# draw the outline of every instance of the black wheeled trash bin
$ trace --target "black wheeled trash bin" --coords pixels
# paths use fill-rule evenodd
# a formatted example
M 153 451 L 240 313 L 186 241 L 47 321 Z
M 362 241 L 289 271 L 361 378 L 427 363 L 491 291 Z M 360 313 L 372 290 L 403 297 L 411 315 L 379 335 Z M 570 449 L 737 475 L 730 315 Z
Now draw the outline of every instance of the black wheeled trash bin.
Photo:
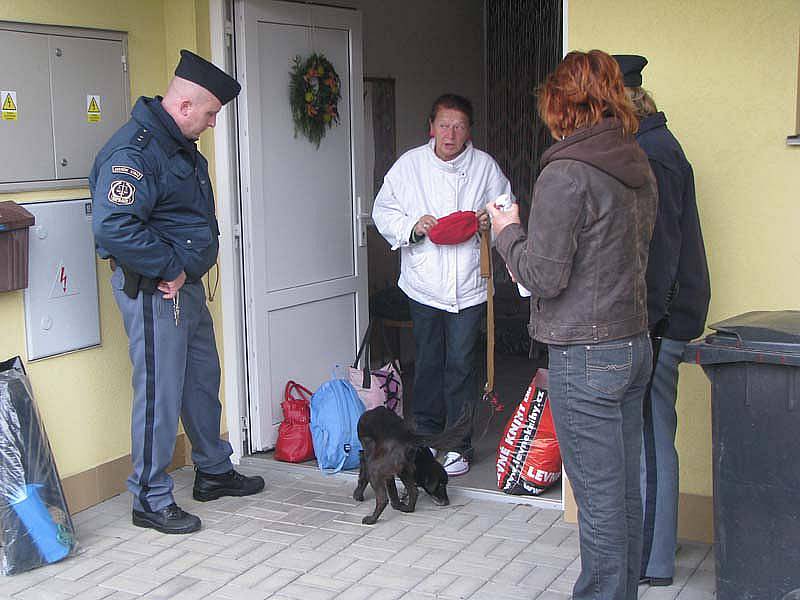
M 717 600 L 780 600 L 786 594 L 800 587 L 800 311 L 758 311 L 743 314 L 712 325 L 713 332 L 703 340 L 687 345 L 684 361 L 700 364 L 711 381 L 712 391 L 713 499 Z

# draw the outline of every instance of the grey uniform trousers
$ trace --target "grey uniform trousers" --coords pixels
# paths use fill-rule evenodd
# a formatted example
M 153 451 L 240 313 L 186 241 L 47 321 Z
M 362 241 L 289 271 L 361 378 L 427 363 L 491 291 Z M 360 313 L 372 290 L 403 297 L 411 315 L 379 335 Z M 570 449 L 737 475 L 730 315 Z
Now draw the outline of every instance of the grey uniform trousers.
M 205 301 L 205 291 L 201 282 L 187 283 L 180 290 L 180 318 L 176 327 L 172 300 L 165 300 L 158 291 L 151 295 L 140 291 L 137 298 L 131 299 L 122 290 L 124 279 L 119 267 L 110 278 L 114 295 L 122 315 L 129 342 L 129 353 L 133 368 L 132 379 L 133 391 L 131 452 L 133 471 L 126 484 L 134 498 L 133 505 L 134 510 L 154 511 L 161 510 L 173 502 L 173 481 L 166 471 L 173 458 L 179 418 L 191 443 L 193 462 L 201 471 L 214 474 L 226 472 L 232 468 L 230 457 L 232 449 L 228 442 L 220 438 L 221 405 L 219 400 L 220 366 L 215 341 L 212 320 Z
M 673 577 L 677 539 L 677 527 L 679 488 L 679 466 L 675 442 L 677 426 L 676 402 L 677 398 L 678 369 L 687 342 L 662 337 L 660 344 L 649 393 L 645 398 L 641 468 L 641 487 L 644 510 L 643 535 L 643 547 L 641 575 L 649 577 L 664 578 Z

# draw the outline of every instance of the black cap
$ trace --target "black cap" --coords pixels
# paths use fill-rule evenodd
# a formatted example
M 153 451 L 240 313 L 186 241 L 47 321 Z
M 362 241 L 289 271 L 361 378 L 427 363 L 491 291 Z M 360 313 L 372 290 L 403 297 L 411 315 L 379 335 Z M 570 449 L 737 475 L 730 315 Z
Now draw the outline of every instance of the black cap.
M 622 72 L 625 87 L 640 87 L 642 84 L 642 79 L 641 70 L 649 63 L 645 57 L 638 55 L 613 55 L 613 57 L 618 63 Z
M 175 76 L 194 82 L 210 92 L 224 105 L 237 96 L 241 89 L 241 85 L 234 79 L 213 64 L 188 50 L 184 49 L 180 51 L 181 58 L 175 70 Z

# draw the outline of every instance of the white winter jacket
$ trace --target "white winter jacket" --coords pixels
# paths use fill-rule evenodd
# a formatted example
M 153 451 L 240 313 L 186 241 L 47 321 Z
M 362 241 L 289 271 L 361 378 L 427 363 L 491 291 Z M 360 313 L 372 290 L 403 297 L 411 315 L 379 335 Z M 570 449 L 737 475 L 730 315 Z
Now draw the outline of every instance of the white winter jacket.
M 428 144 L 412 149 L 401 156 L 386 174 L 383 184 L 375 199 L 372 216 L 377 228 L 393 249 L 401 248 L 401 272 L 398 285 L 412 299 L 425 305 L 455 313 L 486 301 L 486 283 L 480 276 L 480 248 L 478 235 L 459 245 L 436 245 L 426 237 L 412 244 L 410 238 L 415 224 L 425 213 L 440 218 L 459 210 L 480 210 L 491 200 L 504 193 L 511 193 L 510 184 L 495 161 L 486 153 L 474 148 L 469 141 L 465 150 L 453 160 L 445 162 L 436 156 L 434 150 L 435 139 L 431 139 Z

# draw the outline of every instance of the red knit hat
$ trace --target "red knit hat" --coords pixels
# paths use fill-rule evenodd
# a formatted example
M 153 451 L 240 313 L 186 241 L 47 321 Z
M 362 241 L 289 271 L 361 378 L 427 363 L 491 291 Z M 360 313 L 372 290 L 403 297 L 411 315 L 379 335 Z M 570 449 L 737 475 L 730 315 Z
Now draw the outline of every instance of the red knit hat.
M 428 236 L 432 242 L 437 244 L 450 245 L 459 244 L 468 240 L 475 235 L 478 229 L 478 220 L 474 211 L 456 211 L 437 220 L 437 224 L 428 232 Z

